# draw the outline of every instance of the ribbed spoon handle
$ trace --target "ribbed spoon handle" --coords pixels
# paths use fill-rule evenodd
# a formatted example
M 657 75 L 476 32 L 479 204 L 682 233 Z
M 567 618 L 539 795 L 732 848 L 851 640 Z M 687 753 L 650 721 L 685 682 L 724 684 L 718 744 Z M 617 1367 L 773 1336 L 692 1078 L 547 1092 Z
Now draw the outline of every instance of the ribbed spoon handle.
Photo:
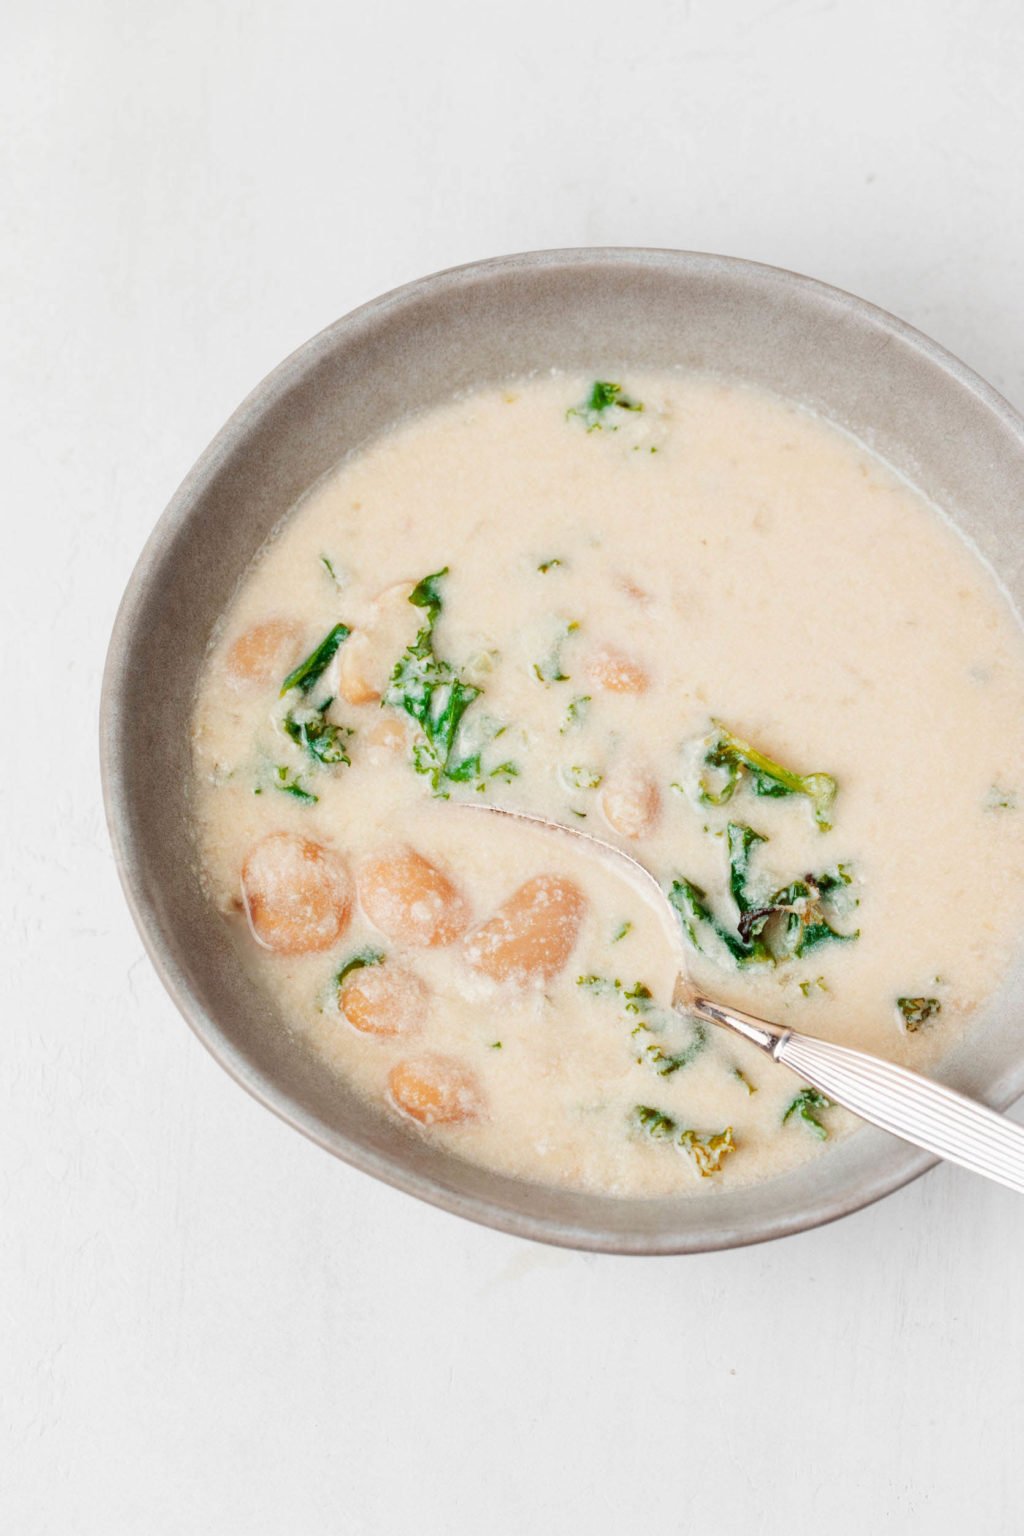
M 1024 1194 L 1024 1129 L 1002 1115 L 953 1090 L 878 1057 L 793 1031 L 699 995 L 683 975 L 676 980 L 675 1007 L 727 1028 L 747 1039 L 834 1101 L 891 1134 Z
M 835 1101 L 883 1129 L 959 1165 L 1024 1193 L 1024 1128 L 962 1094 L 880 1058 L 792 1031 L 781 1035 L 772 1051 L 775 1059 Z
M 1024 1129 L 999 1114 L 950 1089 L 877 1057 L 801 1034 L 724 1005 L 701 995 L 684 970 L 676 978 L 673 1004 L 680 1012 L 724 1026 L 751 1042 L 834 1101 L 890 1133 L 950 1161 L 1024 1193 Z M 591 850 L 626 866 L 656 901 L 671 938 L 678 945 L 679 936 L 674 913 L 655 875 L 618 847 L 592 835 L 538 816 L 492 805 L 454 802 L 462 808 L 507 817 L 588 845 Z

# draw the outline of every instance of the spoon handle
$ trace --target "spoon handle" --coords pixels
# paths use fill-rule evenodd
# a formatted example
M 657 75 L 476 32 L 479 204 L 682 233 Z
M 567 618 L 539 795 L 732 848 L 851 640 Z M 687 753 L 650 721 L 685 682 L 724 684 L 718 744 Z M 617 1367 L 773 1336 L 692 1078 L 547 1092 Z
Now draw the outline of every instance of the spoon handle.
M 949 1088 L 878 1057 L 766 1023 L 704 998 L 690 999 L 690 1010 L 746 1037 L 815 1088 L 864 1119 L 906 1141 L 1024 1194 L 1024 1129 L 1002 1115 Z

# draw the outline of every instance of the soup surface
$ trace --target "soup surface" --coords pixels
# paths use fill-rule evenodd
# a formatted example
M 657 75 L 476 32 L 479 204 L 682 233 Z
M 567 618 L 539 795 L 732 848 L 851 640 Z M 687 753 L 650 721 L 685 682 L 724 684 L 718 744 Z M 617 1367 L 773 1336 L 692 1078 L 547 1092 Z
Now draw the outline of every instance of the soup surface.
M 745 1044 L 671 1013 L 671 986 L 681 960 L 705 989 L 756 1013 L 926 1069 L 954 1046 L 1006 971 L 1024 914 L 1024 643 L 1015 615 L 988 570 L 935 509 L 849 436 L 781 399 L 705 376 L 641 374 L 601 380 L 561 374 L 481 392 L 410 420 L 341 465 L 304 499 L 249 571 L 211 647 L 194 714 L 195 818 L 209 895 L 290 1029 L 385 1113 L 470 1159 L 524 1178 L 629 1196 L 700 1192 L 773 1175 L 819 1152 L 856 1123 Z M 463 803 L 527 809 L 611 841 L 644 862 L 671 896 L 672 926 L 629 877 L 572 840 L 462 809 Z

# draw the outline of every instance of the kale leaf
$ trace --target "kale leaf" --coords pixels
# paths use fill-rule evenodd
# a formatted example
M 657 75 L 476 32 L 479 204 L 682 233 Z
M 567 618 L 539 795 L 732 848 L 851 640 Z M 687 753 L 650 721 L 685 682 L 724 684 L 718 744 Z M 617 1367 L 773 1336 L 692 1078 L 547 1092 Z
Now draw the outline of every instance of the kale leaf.
M 586 718 L 592 701 L 591 696 L 578 696 L 571 701 L 566 711 L 563 723 L 559 733 L 564 734 L 575 726 L 582 725 Z
M 782 1116 L 783 1125 L 793 1118 L 799 1118 L 817 1139 L 824 1140 L 828 1138 L 828 1131 L 817 1117 L 818 1114 L 833 1107 L 832 1102 L 817 1090 L 809 1087 L 801 1091 L 791 1102 Z
M 848 865 L 840 864 L 819 874 L 808 874 L 771 893 L 759 898 L 752 886 L 751 858 L 755 849 L 768 840 L 748 826 L 730 822 L 726 830 L 730 873 L 729 888 L 739 916 L 735 933 L 714 913 L 703 890 L 686 879 L 674 880 L 667 895 L 693 948 L 714 958 L 716 945 L 707 943 L 709 935 L 723 947 L 737 965 L 773 964 L 804 955 L 825 942 L 849 942 L 858 937 L 859 931 L 847 934 L 835 927 L 831 918 L 841 892 L 853 882 Z
M 673 1136 L 678 1128 L 677 1124 L 671 1117 L 652 1107 L 644 1105 L 637 1105 L 634 1112 L 637 1120 L 641 1127 L 654 1139 L 661 1139 Z
M 414 641 L 395 665 L 383 702 L 404 710 L 417 724 L 423 736 L 413 746 L 413 765 L 416 771 L 428 777 L 435 795 L 446 797 L 445 782 L 470 783 L 483 790 L 488 779 L 514 777 L 519 768 L 509 761 L 485 774 L 482 769 L 480 749 L 460 753 L 458 739 L 463 717 L 483 690 L 462 680 L 454 667 L 435 653 L 433 631 L 443 607 L 441 582 L 448 572 L 447 566 L 421 580 L 410 595 L 409 602 L 425 611 L 425 620 Z
M 747 964 L 752 957 L 752 947 L 730 932 L 711 910 L 705 890 L 688 880 L 676 878 L 672 883 L 667 894 L 667 899 L 678 915 L 683 931 L 694 949 L 714 957 L 714 951 L 708 949 L 702 935 L 703 930 L 709 931 L 728 952 L 737 964 Z
M 634 1109 L 634 1120 L 654 1140 L 672 1140 L 677 1147 L 690 1155 L 700 1176 L 707 1177 L 720 1170 L 723 1158 L 735 1149 L 732 1126 L 719 1133 L 701 1134 L 691 1129 L 680 1130 L 677 1122 L 662 1111 L 648 1105 L 637 1105 Z
M 940 1013 L 942 1005 L 939 999 L 928 997 L 907 997 L 897 998 L 897 1008 L 901 1016 L 904 1029 L 909 1032 L 916 1032 L 931 1019 Z
M 714 731 L 704 742 L 703 769 L 698 782 L 698 797 L 702 803 L 717 806 L 727 804 L 747 774 L 755 795 L 778 798 L 801 794 L 810 800 L 817 824 L 822 831 L 829 830 L 837 788 L 835 779 L 822 772 L 800 775 L 775 762 L 734 735 L 720 721 L 713 721 Z
M 311 805 L 318 803 L 319 797 L 315 794 L 309 791 L 302 785 L 298 776 L 286 767 L 278 766 L 275 771 L 272 783 L 275 788 L 304 804 Z
M 557 682 L 569 681 L 571 676 L 562 670 L 562 652 L 565 641 L 580 627 L 577 621 L 566 621 L 548 654 L 542 661 L 533 663 L 533 672 L 538 680 L 546 685 Z
M 708 1043 L 707 1029 L 696 1019 L 689 1018 L 690 1036 L 679 1049 L 665 1049 L 660 1037 L 666 1029 L 679 1024 L 680 1014 L 659 1008 L 649 987 L 642 981 L 635 982 L 632 988 L 626 988 L 621 980 L 591 974 L 577 977 L 577 985 L 596 995 L 612 998 L 620 1002 L 624 1011 L 639 1018 L 631 1032 L 637 1048 L 637 1062 L 644 1061 L 662 1076 L 666 1077 L 687 1066 L 704 1050 Z
M 346 740 L 354 734 L 350 727 L 335 725 L 327 720 L 326 715 L 333 701 L 330 697 L 316 709 L 296 709 L 289 712 L 282 723 L 285 733 L 313 759 L 326 766 L 341 764 L 350 765 L 351 761 L 346 746 Z
M 642 403 L 625 394 L 621 383 L 597 379 L 593 384 L 589 396 L 579 405 L 566 411 L 567 419 L 578 418 L 583 421 L 588 432 L 606 429 L 617 430 L 618 423 L 612 418 L 616 409 L 628 412 L 642 412 L 644 408 Z
M 310 692 L 330 663 L 343 642 L 349 637 L 350 630 L 344 623 L 338 623 L 328 633 L 312 653 L 301 662 L 285 679 L 280 691 L 281 698 L 293 688 L 305 695 Z
M 366 947 L 352 955 L 340 968 L 335 979 L 336 985 L 340 987 L 348 975 L 362 968 L 375 966 L 383 962 L 385 958 L 384 952 L 374 947 Z

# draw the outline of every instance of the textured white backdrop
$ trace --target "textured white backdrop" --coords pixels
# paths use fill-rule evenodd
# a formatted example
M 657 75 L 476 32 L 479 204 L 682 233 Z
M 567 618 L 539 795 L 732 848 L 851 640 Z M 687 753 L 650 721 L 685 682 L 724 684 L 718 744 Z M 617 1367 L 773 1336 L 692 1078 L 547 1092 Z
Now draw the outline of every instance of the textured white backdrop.
M 1024 14 L 1016 0 L 726 0 L 377 3 L 304 0 L 8 0 L 0 62 L 3 677 L 0 1108 L 0 1531 L 15 1536 L 420 1532 L 812 1533 L 1020 1531 L 1024 1413 L 1023 1205 L 1012 1196 L 945 1169 L 846 1223 L 758 1250 L 668 1262 L 604 1259 L 546 1250 L 456 1222 L 337 1165 L 249 1101 L 207 1058 L 160 992 L 120 898 L 99 806 L 95 735 L 100 668 L 116 601 L 151 524 L 202 447 L 251 385 L 300 341 L 363 299 L 429 270 L 487 254 L 551 245 L 638 243 L 725 251 L 797 268 L 861 293 L 926 329 L 1024 404 L 1021 326 L 1024 214 Z

